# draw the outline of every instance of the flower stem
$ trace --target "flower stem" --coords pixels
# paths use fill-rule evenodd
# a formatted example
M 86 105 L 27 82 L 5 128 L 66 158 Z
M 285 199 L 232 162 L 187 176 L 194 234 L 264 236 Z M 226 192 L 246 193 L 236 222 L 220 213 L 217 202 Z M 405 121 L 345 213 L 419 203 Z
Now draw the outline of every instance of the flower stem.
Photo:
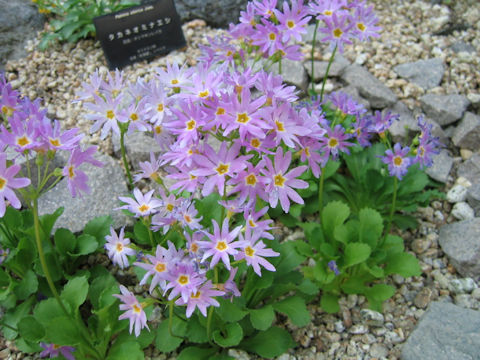
M 122 158 L 127 176 L 129 189 L 133 189 L 133 180 L 132 176 L 130 172 L 130 168 L 128 162 L 127 162 L 125 145 L 124 138 L 126 130 L 121 127 L 120 136 L 120 142 L 121 152 Z
M 329 62 L 327 66 L 326 72 L 324 76 L 321 90 L 320 97 L 320 103 L 323 99 L 324 91 L 325 86 L 329 71 L 334 59 L 336 53 L 337 47 L 336 45 L 329 60 Z
M 313 94 L 317 93 L 315 92 L 314 73 L 314 53 L 316 41 L 316 37 L 319 24 L 319 20 L 317 20 L 315 24 L 314 32 L 313 37 L 312 43 L 311 58 L 311 93 Z
M 395 214 L 396 203 L 398 184 L 398 179 L 395 175 L 394 179 L 392 200 L 392 204 L 386 228 L 385 229 L 385 233 L 381 243 L 381 245 L 383 245 L 389 233 L 391 226 L 393 218 L 394 212 Z
M 318 193 L 318 197 L 319 205 L 318 203 L 319 209 L 319 217 L 321 218 L 322 213 L 323 209 L 323 194 L 325 175 L 325 168 L 323 168 L 321 172 L 321 175 L 319 180 Z

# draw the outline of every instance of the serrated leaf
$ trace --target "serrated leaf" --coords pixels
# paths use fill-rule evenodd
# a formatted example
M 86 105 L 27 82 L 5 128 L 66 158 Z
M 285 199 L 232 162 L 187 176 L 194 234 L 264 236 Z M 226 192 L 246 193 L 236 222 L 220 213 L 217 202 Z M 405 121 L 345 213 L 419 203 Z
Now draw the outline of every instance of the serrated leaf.
M 376 211 L 372 209 L 368 208 L 364 208 L 360 210 L 358 217 L 359 217 L 359 226 L 358 231 L 359 241 L 369 245 L 371 249 L 375 249 L 377 245 L 378 240 L 382 234 L 383 228 L 383 219 L 381 215 Z
M 344 223 L 350 214 L 350 210 L 348 206 L 342 202 L 338 201 L 332 201 L 325 206 L 322 213 L 322 226 L 328 239 L 333 239 L 335 227 Z
M 306 326 L 310 321 L 310 314 L 305 304 L 305 300 L 298 296 L 294 295 L 294 296 L 289 297 L 282 300 L 273 304 L 274 309 L 282 314 L 287 315 L 294 325 L 301 327 Z
M 28 270 L 24 275 L 21 281 L 15 286 L 14 291 L 15 294 L 19 300 L 24 300 L 37 291 L 38 287 L 38 280 L 36 274 L 32 270 Z M 0 288 L 1 290 L 1 283 Z
M 250 321 L 252 325 L 255 329 L 264 331 L 268 329 L 272 324 L 272 323 L 275 318 L 275 313 L 272 305 L 267 305 L 259 309 L 250 310 Z
M 240 347 L 252 352 L 254 352 L 264 358 L 272 358 L 280 355 L 286 352 L 290 348 L 296 345 L 291 336 L 286 330 L 276 327 L 272 327 L 263 332 L 260 332 L 254 336 L 244 341 L 240 345 Z
M 404 277 L 417 276 L 421 275 L 421 269 L 417 258 L 411 254 L 403 252 L 399 253 L 390 254 L 387 258 L 386 263 L 384 270 L 386 275 L 394 274 L 398 274 Z
M 76 238 L 74 234 L 69 230 L 64 228 L 60 228 L 55 231 L 54 238 L 55 246 L 60 254 L 65 256 L 68 252 L 73 252 L 76 246 Z
M 70 304 L 70 305 L 73 310 L 78 308 L 82 304 L 85 302 L 88 293 L 89 285 L 86 277 L 77 277 L 72 279 L 65 285 L 63 290 L 60 296 L 62 300 Z
M 83 230 L 83 234 L 87 234 L 95 237 L 99 245 L 103 246 L 105 242 L 105 236 L 110 233 L 110 227 L 113 222 L 112 216 L 106 215 L 108 216 L 103 216 L 97 217 L 89 221 L 85 226 Z
M 219 346 L 224 347 L 232 347 L 238 345 L 241 341 L 243 337 L 243 331 L 241 326 L 237 323 L 227 323 L 223 331 L 217 330 L 213 331 L 212 335 L 213 339 Z
M 344 255 L 344 262 L 343 267 L 349 267 L 363 262 L 367 260 L 371 253 L 371 248 L 367 244 L 359 243 L 350 243 L 345 246 Z
M 324 310 L 328 313 L 332 313 L 331 314 L 339 312 L 340 308 L 338 301 L 339 297 L 335 295 L 327 292 L 324 292 L 321 297 L 320 304 L 323 310 Z

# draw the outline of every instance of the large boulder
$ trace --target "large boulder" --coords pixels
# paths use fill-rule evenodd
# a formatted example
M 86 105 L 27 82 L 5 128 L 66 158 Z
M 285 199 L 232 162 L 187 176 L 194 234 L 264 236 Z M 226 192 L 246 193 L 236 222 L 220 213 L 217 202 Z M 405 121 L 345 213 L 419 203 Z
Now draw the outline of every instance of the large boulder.
M 187 21 L 195 19 L 202 19 L 206 21 L 209 26 L 226 28 L 231 23 L 237 23 L 240 15 L 240 11 L 245 10 L 248 0 L 175 0 L 175 6 L 182 21 Z
M 3 69 L 8 59 L 17 59 L 27 54 L 24 48 L 26 41 L 35 37 L 37 31 L 43 29 L 44 20 L 44 16 L 38 13 L 36 6 L 30 1 L 26 0 L 0 0 L 0 71 Z

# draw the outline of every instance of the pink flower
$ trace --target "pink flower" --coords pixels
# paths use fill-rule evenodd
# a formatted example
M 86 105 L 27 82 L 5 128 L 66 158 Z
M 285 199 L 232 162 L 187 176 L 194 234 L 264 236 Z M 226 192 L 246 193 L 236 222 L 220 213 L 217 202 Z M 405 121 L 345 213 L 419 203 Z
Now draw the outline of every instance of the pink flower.
M 260 240 L 260 233 L 250 230 L 246 230 L 245 235 L 240 234 L 240 242 L 242 246 L 243 251 L 239 251 L 234 257 L 236 261 L 243 259 L 245 259 L 247 265 L 252 266 L 255 272 L 259 276 L 261 276 L 261 272 L 260 265 L 267 270 L 271 271 L 275 271 L 275 267 L 266 260 L 265 261 L 264 257 L 275 257 L 281 255 L 271 249 L 266 248 L 266 245 Z
M 211 280 L 208 281 L 198 288 L 196 292 L 191 294 L 186 302 L 181 296 L 175 303 L 177 305 L 187 305 L 186 314 L 187 318 L 191 317 L 192 313 L 197 307 L 206 318 L 207 314 L 206 307 L 212 306 L 219 307 L 220 305 L 214 297 L 218 296 L 222 296 L 225 292 L 214 289 Z
M 144 311 L 142 306 L 133 294 L 124 286 L 120 284 L 120 290 L 123 295 L 117 294 L 112 295 L 117 298 L 124 303 L 120 305 L 120 310 L 127 311 L 119 316 L 119 320 L 129 319 L 130 323 L 129 331 L 131 334 L 134 327 L 135 336 L 138 337 L 140 334 L 141 329 L 145 327 L 149 330 L 147 323 L 146 315 Z
M 122 206 L 116 209 L 126 209 L 135 214 L 135 217 L 146 216 L 157 212 L 157 208 L 161 206 L 161 201 L 158 199 L 152 197 L 154 190 L 152 190 L 143 195 L 139 189 L 135 187 L 134 194 L 135 200 L 129 197 L 119 197 L 119 199 L 127 204 Z
M 13 165 L 7 168 L 6 163 L 7 155 L 4 153 L 0 153 L 0 217 L 4 216 L 6 209 L 6 205 L 5 200 L 8 200 L 13 207 L 17 209 L 21 208 L 21 203 L 13 190 L 14 189 L 22 188 L 30 185 L 30 179 L 26 178 L 14 178 L 15 175 L 20 171 L 21 167 L 20 165 Z
M 128 267 L 129 264 L 127 256 L 130 255 L 135 255 L 135 250 L 129 247 L 130 239 L 124 237 L 124 227 L 121 228 L 119 235 L 117 235 L 113 227 L 110 228 L 111 234 L 106 236 L 105 238 L 107 242 L 104 246 L 108 253 L 109 258 L 116 264 L 121 268 Z

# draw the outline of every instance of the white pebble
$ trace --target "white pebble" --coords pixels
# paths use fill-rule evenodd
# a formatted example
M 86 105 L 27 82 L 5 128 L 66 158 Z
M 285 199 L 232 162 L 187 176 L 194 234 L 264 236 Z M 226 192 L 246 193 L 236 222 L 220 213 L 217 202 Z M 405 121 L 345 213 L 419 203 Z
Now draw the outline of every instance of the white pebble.
M 451 213 L 452 216 L 459 220 L 465 220 L 472 219 L 475 217 L 474 210 L 465 202 L 459 202 L 454 205 L 454 206 Z
M 446 199 L 451 203 L 457 203 L 465 201 L 465 200 L 467 196 L 467 188 L 462 185 L 459 184 L 455 185 L 448 191 L 446 195 Z

